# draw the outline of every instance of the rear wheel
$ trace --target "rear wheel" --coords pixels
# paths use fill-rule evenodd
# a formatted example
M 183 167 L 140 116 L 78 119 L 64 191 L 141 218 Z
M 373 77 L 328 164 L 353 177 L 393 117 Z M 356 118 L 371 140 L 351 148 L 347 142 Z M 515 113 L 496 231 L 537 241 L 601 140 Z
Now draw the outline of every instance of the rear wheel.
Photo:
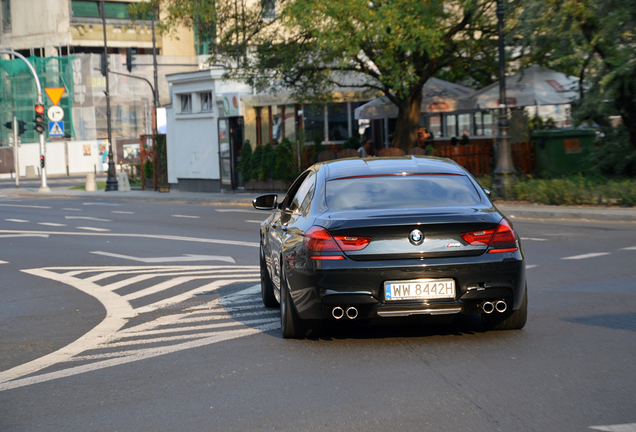
M 521 306 L 518 310 L 501 313 L 494 312 L 490 314 L 482 314 L 482 320 L 487 330 L 506 330 L 521 329 L 525 326 L 527 319 L 527 305 L 528 301 L 527 296 L 527 283 Z
M 261 244 L 260 253 L 260 267 L 261 289 L 263 304 L 267 307 L 274 307 L 278 306 L 278 302 L 275 297 L 274 292 L 272 281 L 269 275 L 265 262 L 263 249 Z
M 281 328 L 283 338 L 299 338 L 303 336 L 303 328 L 301 319 L 298 316 L 292 303 L 291 296 L 289 292 L 285 276 L 284 271 L 281 271 L 280 290 L 280 295 L 281 299 L 280 304 Z

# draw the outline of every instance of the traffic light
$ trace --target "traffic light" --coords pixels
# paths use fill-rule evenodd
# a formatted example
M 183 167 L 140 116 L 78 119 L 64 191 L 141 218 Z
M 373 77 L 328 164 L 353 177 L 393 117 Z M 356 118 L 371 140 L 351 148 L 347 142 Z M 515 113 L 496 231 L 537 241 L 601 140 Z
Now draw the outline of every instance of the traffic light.
M 44 114 L 44 106 L 39 104 L 35 106 L 36 115 L 34 120 L 33 121 L 35 124 L 34 128 L 38 133 L 42 134 L 45 132 L 46 124 Z
M 126 67 L 129 73 L 132 72 L 133 67 L 135 66 L 133 62 L 134 62 L 133 52 L 132 48 L 127 48 L 126 51 Z
M 22 136 L 21 135 L 26 132 L 26 122 L 22 120 L 18 120 L 18 135 Z
M 45 158 L 42 154 L 40 157 L 40 164 L 41 168 L 44 168 L 45 166 Z
M 13 129 L 13 123 L 14 122 L 10 121 L 3 124 L 6 128 L 7 128 L 11 130 Z

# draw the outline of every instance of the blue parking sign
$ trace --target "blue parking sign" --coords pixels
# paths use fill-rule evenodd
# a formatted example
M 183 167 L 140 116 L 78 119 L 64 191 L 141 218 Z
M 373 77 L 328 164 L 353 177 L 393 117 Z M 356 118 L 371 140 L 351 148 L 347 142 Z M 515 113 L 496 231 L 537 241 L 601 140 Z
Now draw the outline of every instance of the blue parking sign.
M 49 136 L 52 137 L 63 137 L 64 135 L 64 122 L 62 121 L 50 121 L 48 122 L 49 130 Z

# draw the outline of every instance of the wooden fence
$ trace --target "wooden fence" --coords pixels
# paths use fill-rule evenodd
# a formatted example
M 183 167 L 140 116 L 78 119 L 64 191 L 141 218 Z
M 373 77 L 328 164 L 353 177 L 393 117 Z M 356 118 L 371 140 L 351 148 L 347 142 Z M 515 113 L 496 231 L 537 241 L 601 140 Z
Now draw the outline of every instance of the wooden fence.
M 494 167 L 494 160 L 493 145 L 490 143 L 479 143 L 481 144 L 457 145 L 436 145 L 430 156 L 435 156 L 448 158 L 454 161 L 476 176 L 492 174 Z M 536 170 L 536 161 L 533 142 L 521 142 L 511 144 L 513 162 L 516 170 L 526 173 L 530 173 Z M 325 150 L 318 155 L 318 161 L 325 161 L 345 157 L 357 157 L 358 153 L 354 150 L 348 150 L 337 152 Z M 378 156 L 402 156 L 406 153 L 402 150 L 394 148 L 378 150 Z M 424 150 L 416 147 L 414 147 L 407 152 L 412 155 L 420 155 L 424 154 Z

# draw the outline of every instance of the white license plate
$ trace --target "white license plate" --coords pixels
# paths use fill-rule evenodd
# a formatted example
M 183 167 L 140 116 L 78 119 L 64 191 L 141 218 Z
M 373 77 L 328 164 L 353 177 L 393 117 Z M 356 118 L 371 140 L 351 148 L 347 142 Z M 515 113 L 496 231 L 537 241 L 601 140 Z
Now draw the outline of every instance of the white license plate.
M 442 299 L 451 298 L 455 298 L 455 281 L 452 279 L 420 279 L 416 280 L 393 282 L 385 282 L 385 300 L 389 301 L 402 300 Z

